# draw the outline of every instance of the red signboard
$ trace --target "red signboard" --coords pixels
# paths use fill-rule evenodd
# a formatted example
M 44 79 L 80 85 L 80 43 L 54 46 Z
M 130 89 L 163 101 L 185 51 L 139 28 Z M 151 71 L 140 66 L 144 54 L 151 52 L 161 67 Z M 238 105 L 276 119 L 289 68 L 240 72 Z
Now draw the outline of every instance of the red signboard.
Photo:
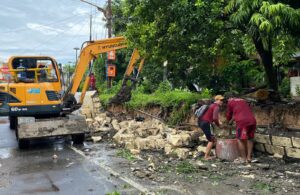
M 115 77 L 116 75 L 116 66 L 112 64 L 109 64 L 107 67 L 107 76 L 110 77 Z
M 114 50 L 107 52 L 107 59 L 110 60 L 115 60 L 116 58 L 116 51 Z

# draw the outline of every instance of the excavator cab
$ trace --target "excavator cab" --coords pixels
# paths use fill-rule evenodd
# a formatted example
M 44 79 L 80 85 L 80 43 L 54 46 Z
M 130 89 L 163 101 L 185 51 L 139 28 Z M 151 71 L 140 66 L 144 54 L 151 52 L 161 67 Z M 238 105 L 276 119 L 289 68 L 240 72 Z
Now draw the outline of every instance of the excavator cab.
M 55 61 L 52 59 L 48 57 L 16 57 L 11 60 L 12 64 L 12 68 L 11 72 L 13 73 L 14 81 L 17 83 L 21 82 L 28 83 L 50 82 L 58 82 L 58 76 L 59 72 L 57 71 L 58 69 Z

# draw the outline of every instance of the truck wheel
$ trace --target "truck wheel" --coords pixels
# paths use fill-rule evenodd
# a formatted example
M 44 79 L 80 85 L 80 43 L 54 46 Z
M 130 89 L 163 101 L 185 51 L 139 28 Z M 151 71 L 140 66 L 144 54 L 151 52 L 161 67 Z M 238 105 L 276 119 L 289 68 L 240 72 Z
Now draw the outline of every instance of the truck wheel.
M 27 149 L 29 147 L 30 143 L 30 141 L 26 139 L 19 139 L 18 141 L 18 145 L 19 149 Z
M 16 130 L 16 129 L 18 125 L 18 118 L 15 116 L 9 116 L 10 125 L 10 129 L 12 130 Z
M 85 134 L 75 134 L 73 135 L 72 136 L 72 140 L 74 144 L 83 144 L 85 138 Z

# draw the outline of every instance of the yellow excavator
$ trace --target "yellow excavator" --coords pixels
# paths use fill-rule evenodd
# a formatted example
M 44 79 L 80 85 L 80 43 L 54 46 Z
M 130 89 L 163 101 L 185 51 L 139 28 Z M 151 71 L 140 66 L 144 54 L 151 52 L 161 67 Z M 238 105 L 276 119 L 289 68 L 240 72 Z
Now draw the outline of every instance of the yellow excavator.
M 96 58 L 99 54 L 114 50 L 118 50 L 127 47 L 127 43 L 124 37 L 117 37 L 107 39 L 85 42 L 82 47 L 75 69 L 72 80 L 66 91 L 62 92 L 62 81 L 59 67 L 57 63 L 53 58 L 46 56 L 14 56 L 9 59 L 8 64 L 9 70 L 11 74 L 13 82 L 0 84 L 0 116 L 9 116 L 10 124 L 10 128 L 16 130 L 16 135 L 18 142 L 20 148 L 28 147 L 31 139 L 54 136 L 71 135 L 74 143 L 78 145 L 82 143 L 88 130 L 85 117 L 71 113 L 80 108 L 83 102 L 89 83 L 92 66 L 89 66 L 90 62 Z M 138 73 L 142 69 L 144 61 L 140 56 L 138 51 L 134 49 L 129 63 L 126 70 L 123 83 L 129 78 L 135 67 L 139 63 Z M 75 94 L 77 92 L 81 82 L 85 82 L 84 83 L 79 102 L 76 101 Z M 122 97 L 117 95 L 118 101 L 122 101 Z

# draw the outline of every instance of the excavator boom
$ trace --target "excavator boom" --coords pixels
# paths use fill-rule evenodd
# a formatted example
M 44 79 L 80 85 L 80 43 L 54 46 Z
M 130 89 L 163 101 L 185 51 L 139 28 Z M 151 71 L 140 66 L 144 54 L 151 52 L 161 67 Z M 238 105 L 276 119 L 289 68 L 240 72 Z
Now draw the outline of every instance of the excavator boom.
M 67 112 L 71 112 L 79 108 L 83 101 L 86 91 L 88 87 L 89 79 L 90 79 L 89 74 L 86 76 L 85 81 L 81 95 L 79 104 L 78 105 L 74 97 L 75 94 L 78 90 L 80 84 L 83 79 L 85 73 L 89 66 L 89 64 L 93 59 L 97 58 L 99 54 L 108 52 L 108 51 L 121 49 L 127 47 L 127 43 L 124 37 L 117 37 L 101 40 L 93 41 L 86 44 L 81 51 L 76 67 L 72 81 L 68 89 L 63 98 L 64 105 L 63 109 Z M 141 59 L 140 55 L 137 49 L 134 49 L 129 63 L 127 67 L 123 81 L 123 84 L 129 78 L 133 71 L 136 63 Z M 122 88 L 116 96 L 119 100 L 114 102 L 119 103 L 128 101 L 128 96 L 131 97 L 131 90 L 125 90 Z M 143 66 L 144 60 L 141 60 L 138 70 L 138 75 L 141 70 Z M 91 73 L 91 66 L 90 71 Z

